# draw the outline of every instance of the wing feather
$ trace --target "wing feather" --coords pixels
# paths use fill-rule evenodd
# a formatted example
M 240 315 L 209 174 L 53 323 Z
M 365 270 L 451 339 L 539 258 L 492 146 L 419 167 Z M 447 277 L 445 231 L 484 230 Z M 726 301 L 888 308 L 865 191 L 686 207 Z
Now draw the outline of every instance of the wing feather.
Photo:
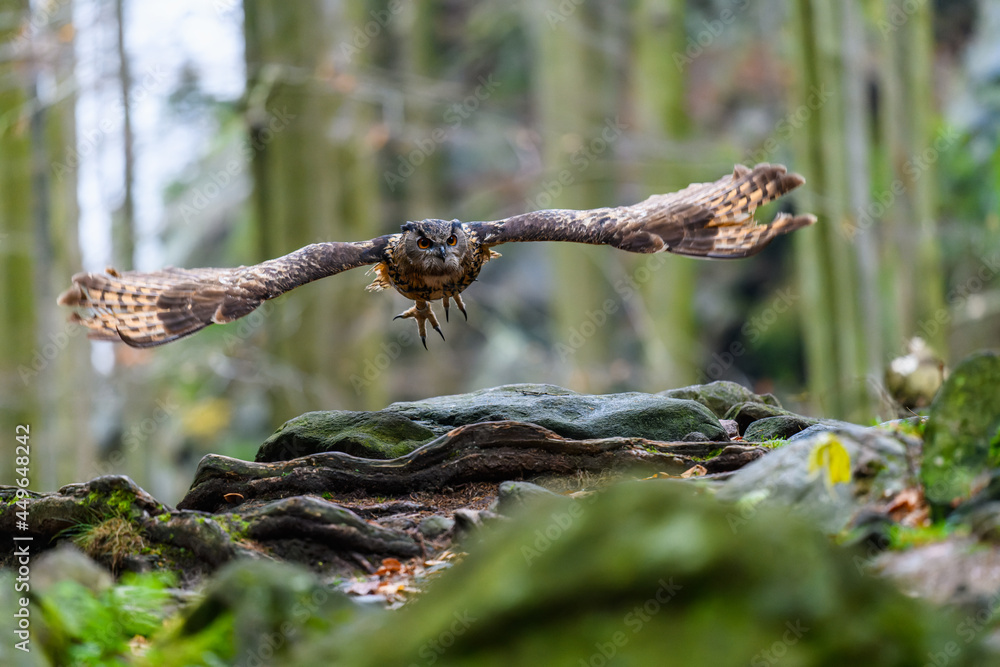
M 545 210 L 521 215 L 494 222 L 469 223 L 486 247 L 509 242 L 538 241 L 562 241 L 610 245 L 627 251 L 640 253 L 669 252 L 697 257 L 716 258 L 744 257 L 759 252 L 775 237 L 812 224 L 816 221 L 815 216 L 779 214 L 770 224 L 757 225 L 753 213 L 760 206 L 778 198 L 806 182 L 801 176 L 787 171 L 783 165 L 759 164 L 752 169 L 738 164 L 732 173 L 714 182 L 693 184 L 678 192 L 653 196 L 635 205 L 582 211 L 566 210 Z
M 249 267 L 190 269 L 171 268 L 152 273 L 107 271 L 103 273 L 80 273 L 72 276 L 73 285 L 59 297 L 57 303 L 81 309 L 70 318 L 89 329 L 88 337 L 98 340 L 122 341 L 134 347 L 149 347 L 163 344 L 192 334 L 213 323 L 226 323 L 247 315 L 265 301 L 311 281 L 357 267 L 382 261 L 382 252 L 390 236 L 357 243 L 323 243 L 310 245 L 282 257 Z

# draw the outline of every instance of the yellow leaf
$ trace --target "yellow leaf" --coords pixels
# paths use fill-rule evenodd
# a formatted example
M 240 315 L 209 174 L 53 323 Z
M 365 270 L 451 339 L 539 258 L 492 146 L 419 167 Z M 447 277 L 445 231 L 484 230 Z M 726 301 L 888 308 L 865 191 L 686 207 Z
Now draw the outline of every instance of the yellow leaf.
M 836 436 L 828 432 L 825 437 L 816 444 L 810 453 L 808 465 L 810 475 L 817 475 L 821 470 L 824 474 L 824 481 L 828 489 L 832 489 L 833 485 L 840 483 L 849 483 L 851 479 L 851 465 L 849 453 Z

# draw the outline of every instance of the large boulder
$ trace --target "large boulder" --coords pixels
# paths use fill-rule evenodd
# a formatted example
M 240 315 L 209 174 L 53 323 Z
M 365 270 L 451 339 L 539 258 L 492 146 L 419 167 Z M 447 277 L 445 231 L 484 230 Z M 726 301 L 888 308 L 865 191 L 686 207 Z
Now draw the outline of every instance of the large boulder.
M 660 395 L 671 398 L 694 400 L 708 407 L 717 417 L 722 418 L 735 406 L 744 403 L 756 403 L 769 405 L 781 409 L 780 402 L 771 394 L 758 395 L 743 386 L 731 381 L 715 381 L 710 383 L 679 388 L 660 392 Z
M 474 547 L 466 561 L 440 576 L 423 598 L 365 627 L 348 624 L 313 641 L 295 646 L 282 664 L 301 665 L 541 665 L 667 664 L 692 665 L 792 664 L 802 667 L 841 664 L 918 665 L 944 650 L 951 666 L 987 664 L 979 642 L 959 642 L 954 630 L 959 622 L 858 571 L 849 552 L 832 545 L 815 530 L 777 511 L 765 511 L 735 531 L 728 520 L 732 509 L 673 481 L 628 482 L 579 501 L 556 498 L 530 505 L 522 519 L 504 524 Z
M 254 460 L 262 462 L 283 461 L 318 452 L 337 451 L 364 458 L 383 459 L 397 458 L 434 439 L 439 433 L 398 413 L 385 411 L 372 412 L 364 411 L 314 411 L 295 417 L 284 424 L 262 444 Z
M 325 451 L 337 451 L 367 458 L 396 458 L 458 427 L 484 422 L 515 421 L 536 424 L 564 437 L 583 440 L 616 437 L 634 437 L 667 442 L 681 441 L 691 434 L 699 434 L 709 441 L 728 441 L 728 436 L 715 415 L 699 401 L 635 392 L 601 395 L 580 394 L 554 385 L 518 384 L 485 389 L 465 394 L 436 397 L 419 401 L 395 403 L 378 412 L 353 412 L 339 411 L 307 413 L 286 423 L 261 446 L 256 461 L 280 461 Z
M 981 352 L 966 358 L 953 371 L 931 405 L 926 428 L 921 474 L 927 500 L 939 506 L 950 506 L 955 501 L 969 497 L 977 478 L 987 481 L 991 468 L 1000 467 L 1000 356 L 992 352 Z
M 845 528 L 862 507 L 891 496 L 908 487 L 915 485 L 908 456 L 909 449 L 918 445 L 906 436 L 891 430 L 875 427 L 868 428 L 844 423 L 816 424 L 795 435 L 784 445 L 735 472 L 716 495 L 721 499 L 739 504 L 731 519 L 735 527 L 750 521 L 761 507 L 783 508 L 803 517 L 822 531 L 835 535 Z M 820 447 L 837 448 L 848 456 L 849 479 L 843 482 L 832 480 L 827 469 L 815 469 L 810 465 Z

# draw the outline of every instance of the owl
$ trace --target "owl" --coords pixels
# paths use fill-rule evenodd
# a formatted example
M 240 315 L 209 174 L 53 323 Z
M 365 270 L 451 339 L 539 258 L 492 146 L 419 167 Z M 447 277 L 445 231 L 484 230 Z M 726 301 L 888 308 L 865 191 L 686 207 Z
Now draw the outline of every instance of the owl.
M 759 164 L 752 169 L 738 164 L 732 173 L 714 182 L 694 184 L 674 193 L 653 196 L 635 205 L 587 210 L 543 210 L 488 222 L 431 219 L 403 224 L 400 232 L 360 242 L 329 242 L 309 245 L 284 256 L 255 265 L 232 268 L 168 269 L 152 273 L 107 271 L 73 275 L 72 286 L 59 297 L 58 304 L 79 308 L 70 319 L 88 328 L 91 339 L 121 341 L 138 348 L 160 345 L 192 334 L 211 324 L 229 323 L 248 314 L 264 302 L 311 281 L 370 264 L 375 277 L 368 290 L 394 289 L 415 304 L 395 318 L 414 318 L 425 349 L 427 323 L 444 338 L 430 303 L 441 300 L 447 322 L 451 301 L 468 318 L 461 294 L 477 278 L 484 264 L 500 255 L 492 248 L 510 242 L 556 241 L 606 245 L 637 254 L 665 252 L 712 259 L 738 258 L 756 254 L 775 237 L 815 223 L 815 216 L 779 214 L 770 224 L 757 225 L 754 210 L 805 183 L 803 178 L 780 165 Z

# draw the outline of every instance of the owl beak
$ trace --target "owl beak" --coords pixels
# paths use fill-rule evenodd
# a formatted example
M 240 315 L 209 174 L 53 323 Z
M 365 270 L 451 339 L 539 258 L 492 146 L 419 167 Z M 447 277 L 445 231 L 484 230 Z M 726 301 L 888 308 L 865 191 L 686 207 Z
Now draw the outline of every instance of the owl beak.
M 443 245 L 439 245 L 436 249 L 441 259 L 445 259 L 446 255 L 446 250 L 444 246 Z

